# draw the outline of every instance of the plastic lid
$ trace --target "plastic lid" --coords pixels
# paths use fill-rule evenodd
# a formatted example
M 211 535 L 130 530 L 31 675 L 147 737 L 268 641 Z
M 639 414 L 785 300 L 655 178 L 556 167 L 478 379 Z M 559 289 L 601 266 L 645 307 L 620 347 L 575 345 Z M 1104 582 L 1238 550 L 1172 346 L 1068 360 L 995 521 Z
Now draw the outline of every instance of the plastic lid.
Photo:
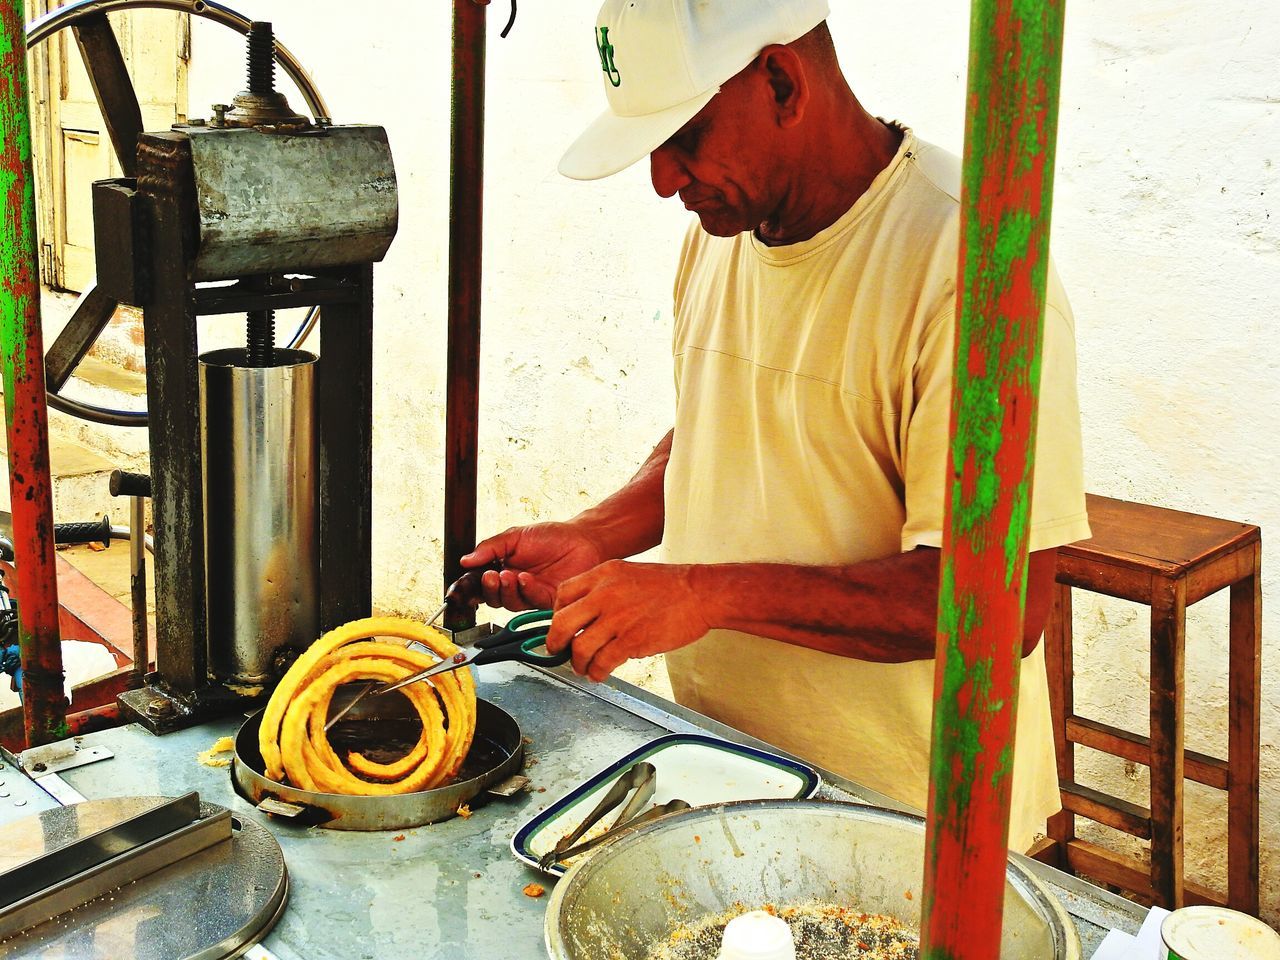
M 1161 936 L 1172 957 L 1181 960 L 1280 960 L 1280 936 L 1263 922 L 1248 915 L 1224 908 L 1208 906 L 1193 906 L 1174 911 L 1161 923 Z
M 783 920 L 765 911 L 757 910 L 736 917 L 729 922 L 724 931 L 721 949 L 717 960 L 796 960 L 794 941 L 788 924 Z

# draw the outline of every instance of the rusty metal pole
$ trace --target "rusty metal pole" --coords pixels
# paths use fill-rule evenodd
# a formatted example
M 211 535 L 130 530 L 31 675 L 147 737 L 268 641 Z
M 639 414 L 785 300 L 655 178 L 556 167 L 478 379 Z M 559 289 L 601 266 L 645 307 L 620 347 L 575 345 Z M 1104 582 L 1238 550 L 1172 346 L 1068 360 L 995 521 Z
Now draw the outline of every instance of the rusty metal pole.
M 450 234 L 449 238 L 448 323 L 445 470 L 444 587 L 462 575 L 459 558 L 473 549 L 476 539 L 477 474 L 482 261 L 486 13 L 486 0 L 453 0 Z M 446 626 L 453 630 L 473 625 L 475 614 L 450 611 L 446 615 Z
M 957 328 L 951 427 L 951 469 L 942 562 L 929 810 L 923 894 L 922 957 L 930 960 L 996 960 L 1000 953 L 1017 689 L 1021 656 L 1029 528 L 1065 0 L 975 0 L 972 4 L 957 303 Z
M 145 498 L 133 495 L 130 499 L 130 583 L 132 631 L 132 670 L 131 683 L 134 688 L 144 687 L 150 661 L 149 648 L 149 629 L 147 615 L 147 604 L 148 596 L 146 578 L 145 537 Z
M 0 344 L 8 444 L 13 536 L 18 576 L 19 631 L 23 674 L 24 727 L 28 747 L 64 737 L 66 714 L 58 612 L 42 335 L 40 313 L 34 189 L 23 0 L 8 0 L 0 8 L 0 203 Z

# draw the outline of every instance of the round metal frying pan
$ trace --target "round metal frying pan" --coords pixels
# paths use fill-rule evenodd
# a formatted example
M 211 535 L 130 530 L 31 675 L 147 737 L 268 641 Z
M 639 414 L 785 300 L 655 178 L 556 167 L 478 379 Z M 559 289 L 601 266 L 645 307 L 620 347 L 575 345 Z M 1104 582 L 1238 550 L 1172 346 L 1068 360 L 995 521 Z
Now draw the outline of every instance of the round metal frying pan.
M 276 783 L 263 776 L 264 766 L 258 745 L 261 710 L 248 718 L 237 733 L 231 773 L 236 793 L 265 812 L 304 825 L 356 831 L 400 830 L 448 819 L 456 814 L 458 807 L 518 773 L 523 765 L 523 743 L 520 728 L 512 716 L 484 699 L 477 700 L 477 725 L 473 744 L 455 782 L 434 789 L 388 797 L 352 796 L 321 793 Z M 392 755 L 405 753 L 408 744 L 418 738 L 414 719 L 384 704 L 375 715 L 364 711 L 361 704 L 330 731 L 335 746 L 357 746 L 366 753 L 382 747 Z M 404 703 L 403 698 L 386 698 Z

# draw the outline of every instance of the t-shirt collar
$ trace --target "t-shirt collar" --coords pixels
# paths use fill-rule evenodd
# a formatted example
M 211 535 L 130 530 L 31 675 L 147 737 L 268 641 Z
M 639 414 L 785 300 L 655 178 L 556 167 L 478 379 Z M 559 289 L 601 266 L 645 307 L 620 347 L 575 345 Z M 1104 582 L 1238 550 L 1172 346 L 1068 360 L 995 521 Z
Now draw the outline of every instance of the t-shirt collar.
M 772 246 L 761 241 L 753 229 L 749 234 L 750 243 L 757 254 L 764 260 L 780 264 L 792 261 L 812 253 L 842 234 L 859 221 L 887 193 L 903 164 L 904 159 L 911 155 L 915 147 L 915 137 L 910 128 L 896 121 L 884 121 L 902 133 L 900 144 L 892 160 L 876 176 L 867 189 L 839 219 L 810 238 L 791 244 Z

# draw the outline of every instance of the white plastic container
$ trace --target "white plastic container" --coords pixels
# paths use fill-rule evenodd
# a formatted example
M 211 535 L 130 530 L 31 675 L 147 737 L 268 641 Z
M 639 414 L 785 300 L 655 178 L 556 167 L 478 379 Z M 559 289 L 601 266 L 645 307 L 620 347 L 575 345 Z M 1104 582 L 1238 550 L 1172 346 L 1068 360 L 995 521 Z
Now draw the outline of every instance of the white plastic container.
M 1280 935 L 1261 921 L 1246 914 L 1216 906 L 1192 906 L 1173 911 L 1162 921 L 1160 930 L 1164 948 L 1161 960 L 1280 960 Z
M 796 960 L 794 941 L 788 924 L 780 918 L 761 910 L 743 914 L 730 920 L 724 931 L 718 960 Z

